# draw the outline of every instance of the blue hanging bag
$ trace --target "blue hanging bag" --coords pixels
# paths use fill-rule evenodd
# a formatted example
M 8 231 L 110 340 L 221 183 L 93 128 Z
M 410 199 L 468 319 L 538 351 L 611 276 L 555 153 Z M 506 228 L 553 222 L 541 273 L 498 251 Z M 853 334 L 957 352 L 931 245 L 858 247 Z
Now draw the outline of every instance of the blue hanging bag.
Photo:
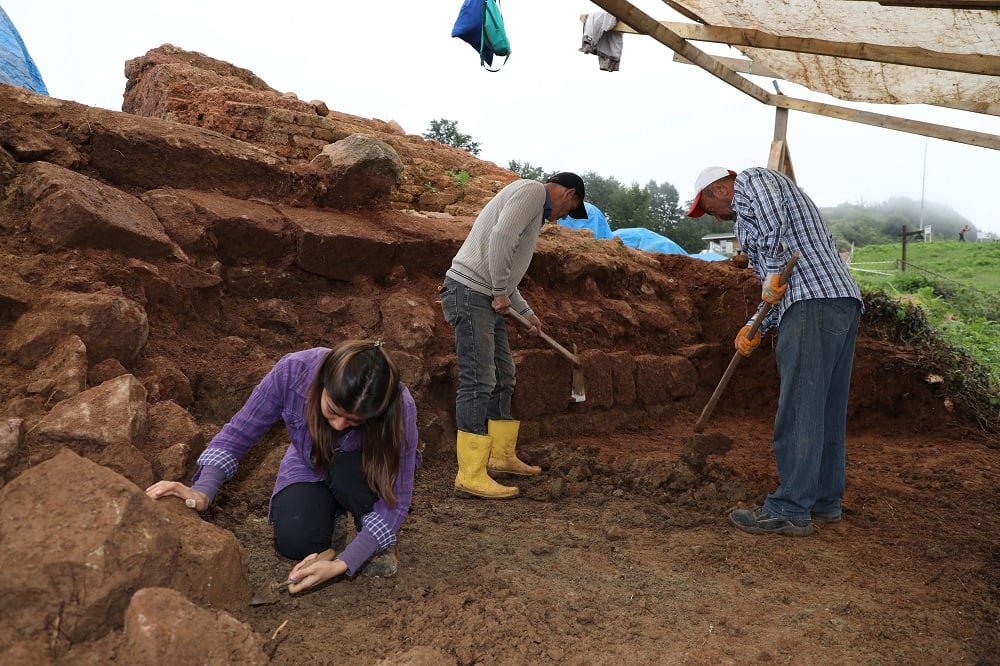
M 505 57 L 504 63 L 495 69 L 491 69 L 484 64 L 485 60 L 481 50 L 481 65 L 485 67 L 490 71 L 498 71 L 506 62 L 511 52 L 510 43 L 505 30 L 503 19 L 497 0 L 484 0 L 484 17 L 482 27 L 481 49 L 485 48 L 494 54 Z M 492 57 L 487 64 L 492 65 Z
M 505 56 L 504 64 L 511 51 L 509 39 L 506 34 L 502 16 L 496 0 L 464 0 L 452 30 L 452 37 L 457 37 L 470 44 L 480 55 L 480 63 L 489 71 L 497 71 L 501 68 L 491 69 L 494 54 Z

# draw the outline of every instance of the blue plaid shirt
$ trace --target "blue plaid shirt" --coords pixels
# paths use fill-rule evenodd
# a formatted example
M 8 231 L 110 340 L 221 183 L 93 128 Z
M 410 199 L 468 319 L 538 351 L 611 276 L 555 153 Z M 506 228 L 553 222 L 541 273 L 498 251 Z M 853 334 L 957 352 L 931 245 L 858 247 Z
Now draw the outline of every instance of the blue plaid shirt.
M 777 326 L 785 310 L 797 301 L 818 298 L 855 298 L 862 301 L 859 287 L 838 252 L 832 235 L 814 203 L 792 180 L 779 172 L 764 168 L 750 168 L 739 173 L 734 182 L 733 210 L 736 216 L 734 232 L 762 284 L 768 275 L 780 273 L 794 251 L 799 253 L 799 259 L 789 278 L 789 286 L 783 298 L 765 317 L 760 328 L 762 334 Z

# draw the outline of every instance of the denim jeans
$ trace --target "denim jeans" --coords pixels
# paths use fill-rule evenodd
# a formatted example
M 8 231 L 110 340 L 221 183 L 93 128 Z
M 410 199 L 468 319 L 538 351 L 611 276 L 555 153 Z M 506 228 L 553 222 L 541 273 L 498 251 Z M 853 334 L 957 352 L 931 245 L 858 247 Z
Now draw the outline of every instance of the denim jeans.
M 492 297 L 475 291 L 447 277 L 440 292 L 442 309 L 445 319 L 455 329 L 455 343 L 458 371 L 458 388 L 456 400 L 456 425 L 458 430 L 481 435 L 487 434 L 487 420 L 511 420 L 511 400 L 515 385 L 515 365 L 511 354 L 504 317 L 492 309 Z
M 810 512 L 839 513 L 846 482 L 846 417 L 854 353 L 860 316 L 860 302 L 852 297 L 798 300 L 785 311 L 781 319 L 776 348 L 776 360 L 780 381 L 779 400 L 774 429 L 773 443 L 780 480 L 779 488 L 765 499 L 763 508 L 770 513 L 792 520 L 809 520 Z

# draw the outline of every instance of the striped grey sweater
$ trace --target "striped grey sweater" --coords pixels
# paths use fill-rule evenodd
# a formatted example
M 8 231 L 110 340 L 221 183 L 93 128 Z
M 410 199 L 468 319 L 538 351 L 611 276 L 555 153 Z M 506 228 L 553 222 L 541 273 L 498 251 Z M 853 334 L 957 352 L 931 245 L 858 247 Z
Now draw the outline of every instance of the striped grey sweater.
M 477 292 L 494 297 L 504 294 L 509 296 L 512 308 L 526 317 L 534 313 L 518 291 L 518 285 L 529 267 L 544 220 L 547 196 L 545 185 L 535 180 L 523 179 L 507 185 L 482 209 L 465 241 L 454 258 L 447 276 Z

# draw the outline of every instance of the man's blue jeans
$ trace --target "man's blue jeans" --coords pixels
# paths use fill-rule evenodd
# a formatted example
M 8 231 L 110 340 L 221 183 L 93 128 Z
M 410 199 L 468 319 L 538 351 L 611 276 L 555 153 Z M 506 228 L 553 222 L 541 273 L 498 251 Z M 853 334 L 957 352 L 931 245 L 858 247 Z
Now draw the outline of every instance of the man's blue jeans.
M 504 317 L 492 310 L 492 297 L 475 291 L 447 277 L 440 292 L 442 309 L 445 319 L 454 329 L 459 383 L 456 401 L 456 425 L 458 430 L 481 435 L 487 435 L 487 420 L 511 420 L 511 400 L 515 385 L 515 367 L 510 349 Z
M 773 443 L 780 480 L 779 488 L 765 499 L 763 507 L 769 513 L 792 520 L 810 520 L 810 512 L 839 513 L 846 482 L 846 418 L 852 368 L 861 308 L 858 300 L 850 298 L 800 300 L 790 306 L 781 318 L 776 347 L 776 359 L 780 380 L 779 400 L 774 429 Z

